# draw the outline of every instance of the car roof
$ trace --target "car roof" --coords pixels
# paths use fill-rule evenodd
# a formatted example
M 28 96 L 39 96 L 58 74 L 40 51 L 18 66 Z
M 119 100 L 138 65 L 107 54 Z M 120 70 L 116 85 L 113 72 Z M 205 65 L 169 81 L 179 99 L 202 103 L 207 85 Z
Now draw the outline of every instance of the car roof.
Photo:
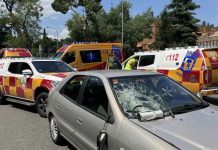
M 147 71 L 137 71 L 133 70 L 135 71 L 121 70 L 98 70 L 94 71 L 89 71 L 77 72 L 78 74 L 83 75 L 93 75 L 102 76 L 107 78 L 116 77 L 132 76 L 148 75 L 160 75 L 160 73 Z
M 31 57 L 19 57 L 15 58 L 11 57 L 13 58 L 4 58 L 1 60 L 10 60 L 11 62 L 16 61 L 17 62 L 26 60 L 24 61 L 59 61 L 61 60 L 47 58 L 43 58 Z

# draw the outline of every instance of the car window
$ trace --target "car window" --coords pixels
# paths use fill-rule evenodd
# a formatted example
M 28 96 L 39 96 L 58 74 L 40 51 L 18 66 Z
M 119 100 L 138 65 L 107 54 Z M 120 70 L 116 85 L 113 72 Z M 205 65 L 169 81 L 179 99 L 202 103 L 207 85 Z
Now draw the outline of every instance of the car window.
M 81 58 L 83 63 L 88 63 L 97 62 L 101 62 L 102 61 L 101 57 L 101 53 L 100 50 L 89 50 L 87 51 L 80 51 Z
M 38 72 L 43 73 L 50 73 L 65 72 L 71 72 L 74 70 L 65 63 L 60 61 L 35 61 L 33 62 L 32 62 Z
M 23 62 L 21 65 L 21 68 L 19 74 L 22 74 L 22 71 L 28 69 L 32 71 L 31 66 L 30 68 L 29 64 Z
M 63 87 L 60 91 L 61 94 L 69 99 L 74 100 L 72 101 L 77 101 L 77 98 L 78 100 L 80 90 L 83 85 L 86 78 L 86 76 L 75 76 L 69 80 Z
M 67 64 L 71 63 L 75 61 L 75 52 L 69 52 L 65 54 L 63 58 L 63 61 L 67 63 Z
M 90 77 L 88 80 L 86 85 L 85 86 L 84 92 L 83 94 L 82 101 L 81 105 L 98 114 L 104 117 L 107 117 L 108 111 L 108 99 L 104 86 L 102 82 L 99 78 L 94 77 Z
M 138 66 L 146 66 L 154 64 L 155 55 L 144 55 L 140 57 L 139 64 Z
M 8 71 L 15 74 L 20 74 L 20 67 L 21 63 L 19 62 L 14 62 L 10 63 Z

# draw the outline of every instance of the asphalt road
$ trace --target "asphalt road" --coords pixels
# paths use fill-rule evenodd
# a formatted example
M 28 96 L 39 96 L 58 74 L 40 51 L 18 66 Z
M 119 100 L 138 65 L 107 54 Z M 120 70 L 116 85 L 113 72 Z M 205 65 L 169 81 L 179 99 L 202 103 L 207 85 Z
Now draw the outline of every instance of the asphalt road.
M 62 146 L 58 146 L 53 143 L 50 137 L 47 118 L 41 118 L 35 111 L 35 109 L 26 106 L 9 103 L 9 104 L 4 105 L 0 105 L 0 150 L 66 150 L 73 149 L 66 141 L 66 144 Z

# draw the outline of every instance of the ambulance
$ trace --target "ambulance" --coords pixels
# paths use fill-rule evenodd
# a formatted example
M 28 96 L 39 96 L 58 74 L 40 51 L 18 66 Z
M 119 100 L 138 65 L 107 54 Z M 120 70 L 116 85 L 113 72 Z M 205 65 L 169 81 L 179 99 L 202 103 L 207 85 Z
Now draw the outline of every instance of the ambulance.
M 0 59 L 0 104 L 3 104 L 8 101 L 25 105 L 30 106 L 35 106 L 37 111 L 41 117 L 47 117 L 46 111 L 47 103 L 47 99 L 49 91 L 71 72 L 75 70 L 65 63 L 59 60 L 44 59 L 38 58 L 40 59 L 29 57 L 31 58 L 6 58 Z
M 2 48 L 4 49 L 0 49 L 0 58 L 10 58 L 8 57 L 12 58 L 13 56 L 13 58 L 17 57 L 15 58 L 20 57 L 32 57 L 32 55 L 28 49 L 24 48 Z
M 59 49 L 56 53 L 54 57 L 55 59 L 59 59 L 65 62 L 74 68 L 75 68 L 79 71 L 88 70 L 94 70 L 115 69 L 121 69 L 121 63 L 119 63 L 123 61 L 123 55 L 121 43 L 75 43 L 73 44 L 64 46 Z
M 156 51 L 141 52 L 137 52 L 122 63 L 123 70 L 128 61 L 132 58 L 138 59 L 137 65 L 136 63 L 135 69 L 139 70 L 154 71 L 162 73 L 180 83 L 185 87 L 194 93 L 200 96 L 204 99 L 211 100 L 218 99 L 218 48 L 189 47 L 185 48 L 181 47 L 178 47 L 174 49 L 167 48 L 166 50 Z M 165 88 L 166 92 L 172 90 Z

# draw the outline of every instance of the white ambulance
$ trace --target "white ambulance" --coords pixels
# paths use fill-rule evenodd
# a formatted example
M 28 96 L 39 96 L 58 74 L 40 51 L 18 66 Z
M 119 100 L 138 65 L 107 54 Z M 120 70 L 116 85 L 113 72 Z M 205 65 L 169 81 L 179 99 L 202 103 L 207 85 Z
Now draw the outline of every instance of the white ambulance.
M 137 52 L 122 63 L 122 68 L 124 69 L 128 61 L 132 58 L 134 58 L 138 60 L 137 64 L 134 69 L 152 71 L 156 71 L 164 74 L 171 78 L 180 83 L 188 89 L 193 92 L 200 95 L 205 99 L 209 100 L 216 99 L 218 100 L 218 48 L 211 48 L 189 47 L 187 48 L 180 47 L 173 49 L 169 49 L 157 51 L 141 52 Z

